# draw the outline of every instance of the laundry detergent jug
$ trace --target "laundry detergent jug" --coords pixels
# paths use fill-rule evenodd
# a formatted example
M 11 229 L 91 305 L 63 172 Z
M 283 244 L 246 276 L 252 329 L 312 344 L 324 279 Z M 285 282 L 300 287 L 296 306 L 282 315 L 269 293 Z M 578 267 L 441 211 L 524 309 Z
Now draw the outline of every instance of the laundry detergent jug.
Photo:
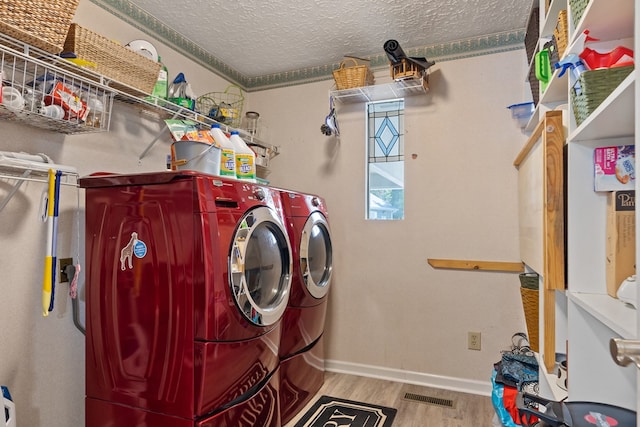
M 1 386 L 3 402 L 4 412 L 4 416 L 5 420 L 3 424 L 0 424 L 0 426 L 5 427 L 16 427 L 15 405 L 12 399 L 9 391 L 6 386 Z
M 229 139 L 233 145 L 235 149 L 236 168 L 235 172 L 238 179 L 252 182 L 256 182 L 256 157 L 255 152 L 248 147 L 248 146 L 240 136 L 238 131 L 231 131 L 231 135 Z
M 213 138 L 221 147 L 221 154 L 219 175 L 223 177 L 236 178 L 236 165 L 235 156 L 236 154 L 234 145 L 225 134 L 222 130 L 220 124 L 213 124 L 210 129 L 210 133 Z

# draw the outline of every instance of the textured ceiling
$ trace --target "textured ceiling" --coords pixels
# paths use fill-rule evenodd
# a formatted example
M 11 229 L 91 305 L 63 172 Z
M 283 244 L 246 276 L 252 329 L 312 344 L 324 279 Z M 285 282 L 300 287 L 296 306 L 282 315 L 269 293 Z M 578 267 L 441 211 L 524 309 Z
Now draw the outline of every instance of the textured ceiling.
M 93 0 L 97 3 L 109 3 L 112 9 L 127 9 L 121 5 L 126 2 L 140 9 L 193 43 L 241 76 L 250 78 L 340 62 L 344 55 L 365 56 L 384 54 L 383 45 L 389 39 L 396 39 L 405 51 L 414 47 L 430 46 L 504 32 L 520 31 L 525 28 L 532 0 L 299 0 L 238 0 L 234 1 L 198 0 L 169 1 L 165 0 Z

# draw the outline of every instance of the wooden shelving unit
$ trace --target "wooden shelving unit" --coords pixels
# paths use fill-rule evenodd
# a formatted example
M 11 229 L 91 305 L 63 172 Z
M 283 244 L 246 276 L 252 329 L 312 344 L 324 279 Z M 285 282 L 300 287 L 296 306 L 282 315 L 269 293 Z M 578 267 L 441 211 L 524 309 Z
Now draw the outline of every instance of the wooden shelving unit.
M 518 170 L 518 182 L 520 229 L 520 252 L 523 262 L 541 276 L 543 285 L 541 291 L 542 335 L 544 342 L 539 346 L 542 354 L 541 358 L 547 372 L 552 373 L 555 367 L 556 339 L 555 311 L 556 301 L 556 291 L 565 291 L 564 240 L 564 186 L 563 157 L 564 135 L 561 111 L 550 111 L 545 113 L 542 119 L 525 145 L 514 161 L 514 165 Z

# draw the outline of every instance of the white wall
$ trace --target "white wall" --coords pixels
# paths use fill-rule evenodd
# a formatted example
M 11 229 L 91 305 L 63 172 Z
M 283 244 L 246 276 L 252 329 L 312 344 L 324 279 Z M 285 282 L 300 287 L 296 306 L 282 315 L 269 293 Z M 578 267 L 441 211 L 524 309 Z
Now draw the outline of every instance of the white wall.
M 329 110 L 328 94 L 333 82 L 329 81 L 256 93 L 250 97 L 250 108 L 259 111 L 273 142 L 281 146 L 281 155 L 273 159 L 272 184 L 324 196 L 328 205 L 336 255 L 327 329 L 327 357 L 335 368 L 402 378 L 401 370 L 419 374 L 407 376 L 414 380 L 454 385 L 457 379 L 488 381 L 492 364 L 500 358 L 498 352 L 509 344 L 513 333 L 524 329 L 518 278 L 515 274 L 470 271 L 436 270 L 427 265 L 427 258 L 518 261 L 516 187 L 516 171 L 512 164 L 525 139 L 512 121 L 506 106 L 531 96 L 523 91 L 524 50 L 437 63 L 430 79 L 431 89 L 429 94 L 406 98 L 405 145 L 406 218 L 399 222 L 365 221 L 365 104 L 337 105 L 341 140 L 321 135 L 320 127 Z M 482 332 L 482 352 L 467 350 L 467 331 Z M 389 82 L 387 69 L 377 73 L 377 83 Z
M 355 104 L 339 106 L 339 119 L 343 135 L 340 141 L 323 136 L 319 129 L 328 111 L 330 81 L 248 94 L 247 109 L 257 110 L 269 128 L 269 141 L 281 147 L 282 154 L 272 161 L 273 171 L 269 177 L 274 185 L 323 195 L 329 207 L 336 257 L 327 328 L 327 355 L 333 364 L 362 372 L 369 368 L 378 373 L 414 372 L 424 381 L 439 377 L 486 382 L 499 351 L 508 345 L 511 334 L 524 328 L 516 274 L 433 270 L 426 262 L 427 257 L 514 261 L 518 260 L 515 168 L 511 164 L 525 139 L 512 123 L 505 106 L 523 100 L 524 52 L 518 51 L 436 64 L 429 95 L 406 99 L 406 219 L 398 222 L 364 221 L 364 106 Z M 84 336 L 73 327 L 67 284 L 57 285 L 55 311 L 47 318 L 41 317 L 41 286 L 46 226 L 38 219 L 43 184 L 26 182 L 0 215 L 0 383 L 8 385 L 17 404 L 18 426 L 57 427 L 81 426 L 84 422 Z M 0 120 L 0 151 L 44 152 L 57 162 L 77 167 L 82 176 L 96 171 L 139 172 L 163 169 L 170 144 L 165 136 L 140 163 L 137 157 L 162 128 L 161 121 L 128 105 L 116 104 L 110 133 L 67 136 Z M 183 70 L 197 94 L 225 89 L 227 82 L 116 19 L 87 0 L 82 0 L 75 21 L 104 35 L 124 42 L 139 38 L 151 39 L 159 50 L 171 77 Z M 77 257 L 84 221 L 77 214 L 77 193 L 73 187 L 63 187 L 57 257 Z M 482 331 L 483 349 L 479 352 L 466 350 L 466 332 Z M 9 191 L 13 182 L 1 179 L 0 199 Z M 385 69 L 378 74 L 379 83 L 387 79 Z

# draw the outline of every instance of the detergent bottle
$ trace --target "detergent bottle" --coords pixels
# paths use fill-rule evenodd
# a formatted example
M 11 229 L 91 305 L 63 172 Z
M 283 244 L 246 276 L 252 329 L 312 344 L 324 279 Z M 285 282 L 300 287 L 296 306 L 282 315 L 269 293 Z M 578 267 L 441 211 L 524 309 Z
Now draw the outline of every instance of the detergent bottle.
M 219 176 L 230 178 L 237 178 L 236 173 L 236 162 L 235 158 L 236 154 L 234 145 L 233 144 L 222 130 L 220 124 L 213 124 L 210 129 L 210 133 L 213 138 L 221 147 L 221 155 Z
M 168 96 L 168 85 L 169 87 L 168 78 L 168 71 L 167 67 L 163 64 L 160 55 L 157 59 L 161 66 L 159 71 L 157 80 L 153 88 L 151 96 L 144 99 L 151 102 L 155 102 L 154 97 L 159 99 L 166 100 Z
M 0 426 L 5 427 L 16 427 L 15 405 L 12 399 L 9 391 L 6 386 L 1 386 L 3 402 L 4 414 L 4 422 L 0 424 Z
M 256 182 L 256 172 L 255 153 L 244 141 L 240 136 L 238 131 L 232 131 L 231 133 L 230 140 L 234 146 L 235 150 L 236 168 L 236 174 L 238 179 L 254 182 Z

